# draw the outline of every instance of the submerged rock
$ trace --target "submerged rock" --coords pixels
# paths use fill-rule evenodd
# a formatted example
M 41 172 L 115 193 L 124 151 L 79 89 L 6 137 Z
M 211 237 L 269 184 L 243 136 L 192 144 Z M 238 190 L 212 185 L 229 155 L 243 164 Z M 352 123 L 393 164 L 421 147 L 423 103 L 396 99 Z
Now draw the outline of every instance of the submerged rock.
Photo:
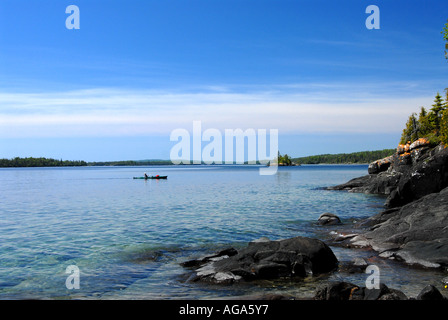
M 198 267 L 208 262 L 219 260 L 223 258 L 226 258 L 237 254 L 238 253 L 236 249 L 232 248 L 229 248 L 222 250 L 217 253 L 213 255 L 203 257 L 203 258 L 186 261 L 180 264 L 184 267 L 190 268 L 197 267 Z
M 337 267 L 338 261 L 330 248 L 323 242 L 317 239 L 313 239 L 304 237 L 295 237 L 295 238 L 273 241 L 265 241 L 252 242 L 245 248 L 239 251 L 236 255 L 230 256 L 226 256 L 219 260 L 201 259 L 200 267 L 195 270 L 195 275 L 189 279 L 192 281 L 210 281 L 216 283 L 229 283 L 242 280 L 270 279 L 284 277 L 304 277 L 334 271 Z M 195 265 L 190 262 L 189 265 Z
M 322 225 L 331 225 L 340 224 L 341 222 L 340 218 L 334 214 L 330 213 L 324 213 L 320 215 L 318 219 L 318 223 Z

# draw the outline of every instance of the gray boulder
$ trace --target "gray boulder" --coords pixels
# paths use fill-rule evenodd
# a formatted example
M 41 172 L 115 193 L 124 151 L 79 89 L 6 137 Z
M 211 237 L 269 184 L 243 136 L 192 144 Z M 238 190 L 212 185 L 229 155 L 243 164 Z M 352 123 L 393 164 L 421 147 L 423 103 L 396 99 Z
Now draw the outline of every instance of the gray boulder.
M 324 286 L 317 289 L 313 300 L 328 300 L 335 301 L 352 300 L 353 293 L 361 288 L 354 284 L 342 281 L 338 282 L 332 282 Z
M 379 289 L 370 289 L 347 282 L 342 281 L 338 282 L 332 282 L 324 286 L 317 289 L 313 300 L 329 300 L 336 301 L 359 300 L 408 300 L 407 296 L 402 292 L 398 290 L 389 288 L 384 284 L 380 284 Z
M 340 218 L 334 214 L 330 213 L 324 213 L 320 215 L 318 219 L 318 223 L 322 225 L 331 225 L 340 224 L 341 222 Z
M 252 242 L 245 248 L 239 251 L 236 255 L 230 256 L 226 255 L 220 258 L 216 258 L 212 261 L 205 259 L 206 263 L 195 269 L 190 281 L 207 281 L 217 283 L 229 283 L 243 280 L 270 279 L 284 277 L 304 277 L 334 271 L 337 267 L 338 261 L 331 249 L 323 242 L 317 239 L 313 239 L 304 237 L 295 237 L 295 238 L 273 241 L 266 241 Z M 188 264 L 195 265 L 193 262 Z
M 417 297 L 417 300 L 431 300 L 440 301 L 445 300 L 445 299 L 438 289 L 434 286 L 433 285 L 429 285 L 422 289 L 422 290 Z

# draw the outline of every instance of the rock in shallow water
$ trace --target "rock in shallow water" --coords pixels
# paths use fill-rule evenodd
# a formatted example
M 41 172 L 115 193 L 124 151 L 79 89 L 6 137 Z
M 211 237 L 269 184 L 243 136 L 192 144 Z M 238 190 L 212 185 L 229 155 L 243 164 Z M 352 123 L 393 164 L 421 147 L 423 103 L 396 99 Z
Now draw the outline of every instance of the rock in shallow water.
M 340 218 L 334 214 L 330 213 L 324 213 L 320 215 L 318 219 L 318 223 L 322 225 L 331 225 L 340 224 L 341 222 Z
M 193 266 L 201 266 L 195 270 L 195 275 L 189 279 L 192 281 L 208 281 L 216 283 L 229 283 L 242 280 L 270 279 L 284 277 L 304 277 L 334 271 L 337 267 L 338 261 L 331 249 L 324 243 L 317 239 L 302 237 L 295 237 L 295 238 L 273 241 L 252 242 L 245 248 L 239 251 L 236 255 L 230 256 L 225 255 L 221 260 L 215 261 L 204 258 L 200 260 L 197 264 L 190 262 L 186 265 Z
M 180 264 L 184 267 L 191 268 L 195 267 L 199 267 L 204 264 L 208 262 L 219 260 L 223 258 L 226 258 L 237 254 L 238 253 L 236 249 L 232 248 L 228 248 L 223 250 L 222 250 L 215 254 L 210 256 L 206 256 L 202 258 L 199 259 L 189 260 L 182 263 Z

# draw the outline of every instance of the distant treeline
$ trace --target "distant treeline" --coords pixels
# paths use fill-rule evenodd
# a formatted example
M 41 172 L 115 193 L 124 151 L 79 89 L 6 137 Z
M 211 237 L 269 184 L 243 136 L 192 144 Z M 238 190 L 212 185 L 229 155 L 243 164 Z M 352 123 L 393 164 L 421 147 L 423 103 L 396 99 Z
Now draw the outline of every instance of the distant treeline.
M 172 165 L 171 160 L 138 160 L 116 161 L 94 162 L 88 162 L 81 160 L 74 161 L 66 160 L 60 160 L 48 158 L 35 158 L 31 157 L 23 158 L 17 157 L 12 159 L 0 159 L 0 167 L 51 167 L 74 166 L 139 166 L 162 165 Z M 357 164 L 361 164 L 370 163 L 374 161 L 391 155 L 396 152 L 396 149 L 383 149 L 385 150 L 371 151 L 367 151 L 344 154 L 326 154 L 295 158 L 291 158 L 287 155 L 283 156 L 293 163 L 302 164 L 348 164 L 352 163 Z M 257 160 L 256 164 L 260 164 Z
M 395 153 L 397 149 L 383 149 L 385 150 L 372 151 L 354 152 L 356 153 L 328 154 L 317 155 L 297 158 L 291 159 L 295 162 L 302 164 L 352 164 L 350 163 L 359 164 L 365 164 L 370 163 L 374 161 L 391 155 Z
M 17 157 L 12 159 L 0 159 L 0 167 L 48 167 L 71 166 L 86 166 L 87 162 L 79 160 L 80 161 L 60 160 L 48 158 L 35 158 L 31 157 L 23 158 Z
M 90 166 L 138 166 L 157 165 L 172 165 L 172 162 L 169 160 L 141 160 L 137 161 L 133 160 L 129 160 L 125 161 L 116 161 L 94 162 L 88 162 L 87 165 Z

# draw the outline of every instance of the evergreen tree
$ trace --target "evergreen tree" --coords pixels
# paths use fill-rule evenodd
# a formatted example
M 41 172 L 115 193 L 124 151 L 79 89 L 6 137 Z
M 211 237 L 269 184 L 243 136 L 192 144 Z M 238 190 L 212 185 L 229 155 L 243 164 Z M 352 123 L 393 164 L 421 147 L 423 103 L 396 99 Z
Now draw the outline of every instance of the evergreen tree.
M 447 109 L 448 107 L 448 88 L 446 88 L 444 89 L 445 93 L 445 96 L 444 109 Z
M 292 163 L 291 159 L 286 153 L 283 157 L 283 163 L 288 166 L 290 166 Z
M 442 142 L 448 146 L 448 88 L 445 90 L 446 96 L 444 100 L 438 92 L 431 109 L 428 113 L 425 108 L 422 106 L 417 120 L 415 112 L 410 116 L 403 131 L 400 141 L 400 144 L 404 144 L 409 141 L 412 142 L 420 138 L 427 138 L 432 145 L 436 145 Z
M 286 154 L 282 156 L 279 151 L 277 157 L 278 164 L 281 164 L 289 166 L 292 165 L 292 159 Z
M 428 113 L 424 107 L 421 107 L 421 109 L 418 120 L 419 126 L 418 138 L 426 137 L 431 131 L 431 127 L 429 121 Z
M 278 164 L 282 163 L 283 159 L 283 158 L 280 153 L 278 150 L 277 161 Z
M 438 135 L 440 128 L 440 121 L 442 116 L 442 112 L 444 109 L 444 103 L 440 93 L 437 93 L 436 97 L 435 98 L 434 103 L 432 106 L 431 111 L 429 115 L 429 119 L 430 123 L 434 130 L 436 135 Z
M 446 146 L 448 146 L 448 109 L 446 109 L 442 111 L 442 115 L 440 125 L 440 141 Z
M 410 117 L 409 117 L 404 130 L 403 131 L 400 142 L 401 144 L 405 144 L 409 141 L 412 142 L 418 139 L 419 137 L 418 132 L 419 134 L 419 124 L 415 113 L 412 113 Z
M 445 47 L 445 56 L 448 61 L 448 22 L 447 22 L 444 27 L 441 33 L 443 34 L 443 37 L 446 42 Z
M 428 118 L 428 113 L 426 109 L 422 106 L 420 110 L 419 117 L 418 116 L 419 128 L 419 136 L 424 135 L 425 133 L 428 129 L 428 122 L 427 124 Z
M 448 88 L 445 88 L 445 93 L 446 93 L 444 105 L 444 109 L 442 113 L 440 124 L 440 141 L 446 146 L 448 146 Z

